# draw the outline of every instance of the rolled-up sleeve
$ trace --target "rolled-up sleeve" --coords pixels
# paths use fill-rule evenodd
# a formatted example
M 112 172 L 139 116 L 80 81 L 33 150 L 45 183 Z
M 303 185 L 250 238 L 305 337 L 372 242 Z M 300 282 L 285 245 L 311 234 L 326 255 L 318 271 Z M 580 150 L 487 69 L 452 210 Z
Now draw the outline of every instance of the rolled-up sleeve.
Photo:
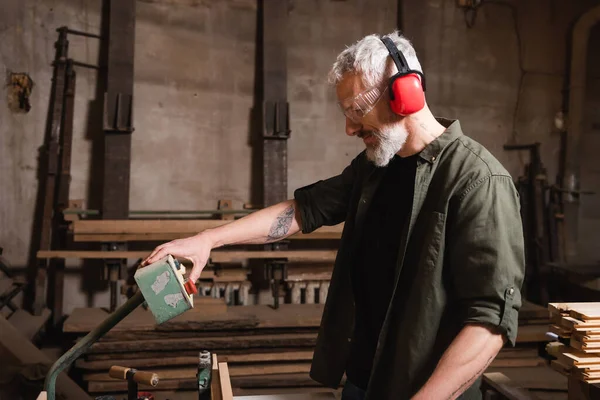
M 330 226 L 338 224 L 344 221 L 346 216 L 354 183 L 357 176 L 357 171 L 360 154 L 345 168 L 341 174 L 312 184 L 298 189 L 294 193 L 294 198 L 299 209 L 302 221 L 302 233 L 309 233 L 317 229 L 322 226 Z
M 510 345 L 515 346 L 518 326 L 518 312 L 521 306 L 521 291 L 525 270 L 524 241 L 518 194 L 510 176 L 502 175 L 491 175 L 480 179 L 458 196 L 454 209 L 449 211 L 454 224 L 448 225 L 450 242 L 448 249 L 452 280 L 465 323 L 476 323 L 490 325 L 500 331 L 506 338 Z

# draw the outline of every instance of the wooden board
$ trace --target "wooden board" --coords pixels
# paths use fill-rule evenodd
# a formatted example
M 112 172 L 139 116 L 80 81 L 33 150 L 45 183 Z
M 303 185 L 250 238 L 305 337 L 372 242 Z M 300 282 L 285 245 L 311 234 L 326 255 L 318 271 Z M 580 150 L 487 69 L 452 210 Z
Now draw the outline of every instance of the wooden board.
M 222 250 L 211 252 L 210 259 L 212 263 L 229 263 L 242 261 L 248 259 L 286 259 L 290 261 L 305 261 L 334 262 L 337 254 L 337 250 L 306 250 L 284 251 L 232 251 Z M 138 259 L 147 257 L 151 251 L 97 251 L 75 250 L 41 250 L 37 252 L 37 259 L 65 258 L 96 259 Z
M 527 390 L 519 387 L 515 387 L 513 383 L 505 374 L 498 372 L 489 372 L 483 374 L 483 383 L 489 386 L 507 399 L 512 400 L 536 400 L 538 398 Z
M 276 387 L 280 388 L 285 387 L 302 387 L 307 386 L 309 387 L 322 386 L 310 378 L 308 374 L 303 373 L 299 374 L 279 374 L 255 376 L 249 376 L 231 377 L 232 388 L 263 388 Z M 197 390 L 197 379 L 181 379 L 179 380 L 161 380 L 158 385 L 154 388 L 143 385 L 139 385 L 139 390 L 170 390 L 174 389 L 183 390 Z M 102 382 L 90 381 L 88 384 L 88 391 L 92 393 L 108 392 L 123 391 L 127 391 L 127 382 L 114 380 L 114 382 Z
M 318 265 L 289 265 L 287 274 L 286 281 L 290 282 L 299 281 L 327 281 L 331 279 L 333 268 L 333 263 Z
M 487 372 L 499 372 L 505 375 L 513 382 L 514 386 L 526 389 L 545 390 L 567 390 L 567 378 L 558 373 L 551 368 L 546 366 L 539 366 L 537 367 L 496 368 L 488 368 Z
M 119 359 L 126 360 L 131 360 L 147 358 L 186 357 L 198 357 L 198 350 L 176 350 L 174 351 L 147 351 L 120 353 L 118 355 Z M 275 347 L 269 348 L 258 348 L 252 349 L 252 353 L 270 353 L 296 351 L 305 351 L 310 350 L 305 347 L 300 347 L 296 348 L 292 347 L 283 347 L 279 348 Z M 103 361 L 115 359 L 115 355 L 110 353 L 100 353 L 96 354 L 85 354 L 85 360 L 90 361 Z M 230 355 L 244 355 L 249 354 L 248 349 L 219 349 L 219 356 Z
M 498 358 L 494 359 L 490 365 L 490 367 L 533 367 L 546 365 L 546 360 L 541 357 L 535 357 L 531 358 L 527 357 L 525 358 Z
M 214 353 L 212 353 L 211 386 L 211 400 L 222 400 L 222 396 L 220 380 L 219 369 L 219 361 L 217 355 Z
M 600 354 L 588 354 L 579 350 L 566 346 L 562 346 L 559 350 L 564 357 L 569 360 L 567 365 L 580 366 L 599 364 L 600 366 Z
M 73 222 L 74 241 L 114 241 L 118 239 L 125 241 L 170 240 L 183 237 L 188 237 L 208 229 L 217 227 L 233 222 L 225 220 L 110 220 L 79 220 Z M 344 223 L 334 226 L 324 226 L 309 234 L 298 233 L 289 237 L 288 239 L 340 239 Z
M 502 348 L 496 357 L 496 359 L 503 358 L 534 358 L 539 356 L 539 352 L 537 348 L 529 347 L 515 347 L 513 348 Z
M 48 308 L 44 308 L 40 315 L 36 316 L 22 309 L 17 310 L 9 317 L 9 322 L 30 341 L 33 340 L 41 329 L 46 323 L 51 316 L 51 312 Z
M 50 368 L 52 361 L 19 332 L 2 316 L 0 316 L 0 358 L 3 366 L 29 366 L 37 368 Z M 56 394 L 67 400 L 91 399 L 74 381 L 72 381 L 64 371 L 58 377 L 56 384 Z M 40 379 L 39 386 L 41 390 L 43 383 Z M 35 383 L 31 382 L 29 384 L 33 385 Z
M 132 313 L 116 325 L 111 331 L 142 330 L 158 330 L 163 331 L 186 330 L 211 331 L 229 329 L 289 328 L 300 328 L 319 327 L 323 311 L 324 305 L 318 304 L 282 304 L 277 311 L 268 305 L 257 305 L 228 307 L 226 313 L 211 315 L 205 315 L 200 308 L 196 308 L 160 325 L 141 321 Z M 98 308 L 76 308 L 64 323 L 63 331 L 71 333 L 87 333 L 93 329 L 108 316 L 108 312 Z
M 293 347 L 310 347 L 315 345 L 317 334 L 316 333 L 260 335 L 238 336 L 234 340 L 230 337 L 194 338 L 127 341 L 95 342 L 89 349 L 88 353 L 122 353 L 132 351 L 167 351 L 183 349 L 187 350 L 222 349 L 230 349 L 234 348 L 243 349 L 257 348 L 280 347 L 288 346 Z
M 516 343 L 518 343 L 544 342 L 548 340 L 546 336 L 546 332 L 548 331 L 548 327 L 544 325 L 527 325 L 523 326 L 518 326 Z
M 571 303 L 549 303 L 548 307 L 551 312 L 558 313 L 568 313 L 572 317 L 581 320 L 585 321 L 592 320 L 600 320 L 600 302 L 575 302 Z
M 596 321 L 592 320 L 588 321 L 584 321 L 568 316 L 564 316 L 560 318 L 560 325 L 565 328 L 579 331 L 596 330 L 600 329 L 600 320 Z
M 293 347 L 315 347 L 317 333 L 307 333 L 305 334 L 293 334 L 261 335 L 243 336 L 235 337 L 235 340 L 225 337 L 159 340 L 128 341 L 122 342 L 100 342 L 96 343 L 90 348 L 89 353 L 117 353 L 133 351 L 173 351 L 183 349 L 197 350 L 208 349 L 216 350 L 227 349 L 242 349 L 280 347 L 288 346 Z
M 222 400 L 233 400 L 233 392 L 231 384 L 231 380 L 229 370 L 227 363 L 219 362 L 218 366 L 219 374 L 219 378 L 221 389 L 221 394 Z
M 244 376 L 252 376 L 287 373 L 308 373 L 310 370 L 310 363 L 306 362 L 298 362 L 294 363 L 281 363 L 263 364 L 241 365 L 229 365 L 229 372 L 231 377 Z M 191 379 L 195 378 L 198 372 L 197 366 L 194 368 L 166 368 L 160 369 L 144 368 L 142 371 L 156 373 L 161 380 L 180 379 Z M 113 381 L 107 371 L 98 373 L 88 373 L 83 375 L 83 381 Z M 223 364 L 225 362 L 220 362 L 219 365 Z M 219 355 L 219 360 L 223 359 Z
M 171 366 L 183 366 L 188 365 L 193 366 L 197 366 L 198 362 L 198 356 L 164 357 L 143 358 L 131 359 L 118 359 L 113 355 L 111 359 L 107 360 L 89 361 L 82 359 L 77 360 L 76 367 L 85 370 L 107 370 L 114 365 L 124 365 L 131 368 L 149 368 Z M 225 354 L 219 353 L 219 360 L 226 362 L 231 365 L 238 364 L 265 362 L 306 361 L 312 360 L 313 354 L 313 350 L 305 350 L 303 351 L 282 351 L 276 352 L 254 353 L 234 354 Z

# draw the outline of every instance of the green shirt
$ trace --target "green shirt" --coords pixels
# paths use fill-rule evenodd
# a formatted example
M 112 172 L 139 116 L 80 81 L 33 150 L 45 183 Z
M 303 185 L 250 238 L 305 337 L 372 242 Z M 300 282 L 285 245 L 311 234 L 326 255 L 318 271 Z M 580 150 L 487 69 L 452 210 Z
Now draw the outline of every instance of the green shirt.
M 495 328 L 505 336 L 509 345 L 515 344 L 525 265 L 523 235 L 518 194 L 510 175 L 496 159 L 483 146 L 463 134 L 458 121 L 438 120 L 448 129 L 420 152 L 417 162 L 412 210 L 406 224 L 398 228 L 399 252 L 395 275 L 395 288 L 399 288 L 398 279 L 403 268 L 414 268 L 414 283 L 407 292 L 394 290 L 380 335 L 366 397 L 375 400 L 409 398 L 417 392 L 432 374 L 443 353 L 466 323 L 485 324 Z M 295 197 L 302 219 L 302 231 L 307 234 L 324 225 L 334 225 L 345 222 L 316 346 L 310 376 L 326 386 L 337 387 L 344 373 L 354 326 L 354 303 L 351 279 L 352 264 L 366 214 L 384 170 L 373 165 L 362 152 L 339 175 L 296 190 Z M 460 397 L 466 399 L 481 399 L 479 380 Z

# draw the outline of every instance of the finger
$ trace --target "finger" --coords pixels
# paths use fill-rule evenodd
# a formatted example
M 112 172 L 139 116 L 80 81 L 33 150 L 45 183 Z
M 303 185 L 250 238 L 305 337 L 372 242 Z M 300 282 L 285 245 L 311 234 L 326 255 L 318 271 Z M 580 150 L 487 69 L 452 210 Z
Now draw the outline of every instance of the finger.
M 150 263 L 149 260 L 153 258 L 156 253 L 161 250 L 164 246 L 164 245 L 165 244 L 157 246 L 143 261 L 142 260 L 141 266 L 145 266 L 149 264 Z
M 206 263 L 199 260 L 194 257 L 192 258 L 187 258 L 192 261 L 193 265 L 192 270 L 188 278 L 188 279 L 194 283 L 198 280 L 204 267 Z
M 164 253 L 164 252 L 169 250 L 172 242 L 168 242 L 160 245 L 155 248 L 150 255 L 146 258 L 145 263 L 145 265 L 151 264 L 151 263 L 155 262 L 161 258 L 165 256 L 163 255 L 159 257 L 159 255 Z
M 150 256 L 147 260 L 147 264 L 151 264 L 165 257 L 168 253 L 168 248 L 166 247 L 164 247 L 159 250 L 153 255 Z

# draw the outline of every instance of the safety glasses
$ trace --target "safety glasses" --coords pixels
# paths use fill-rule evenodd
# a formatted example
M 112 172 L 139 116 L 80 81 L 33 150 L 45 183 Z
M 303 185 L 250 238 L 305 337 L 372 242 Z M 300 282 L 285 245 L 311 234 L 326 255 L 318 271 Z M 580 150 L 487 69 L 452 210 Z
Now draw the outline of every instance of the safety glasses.
M 365 90 L 354 97 L 345 99 L 338 103 L 343 114 L 348 118 L 355 123 L 359 123 L 364 116 L 372 110 L 383 96 L 387 89 L 387 85 L 382 92 L 379 87 L 375 87 Z

